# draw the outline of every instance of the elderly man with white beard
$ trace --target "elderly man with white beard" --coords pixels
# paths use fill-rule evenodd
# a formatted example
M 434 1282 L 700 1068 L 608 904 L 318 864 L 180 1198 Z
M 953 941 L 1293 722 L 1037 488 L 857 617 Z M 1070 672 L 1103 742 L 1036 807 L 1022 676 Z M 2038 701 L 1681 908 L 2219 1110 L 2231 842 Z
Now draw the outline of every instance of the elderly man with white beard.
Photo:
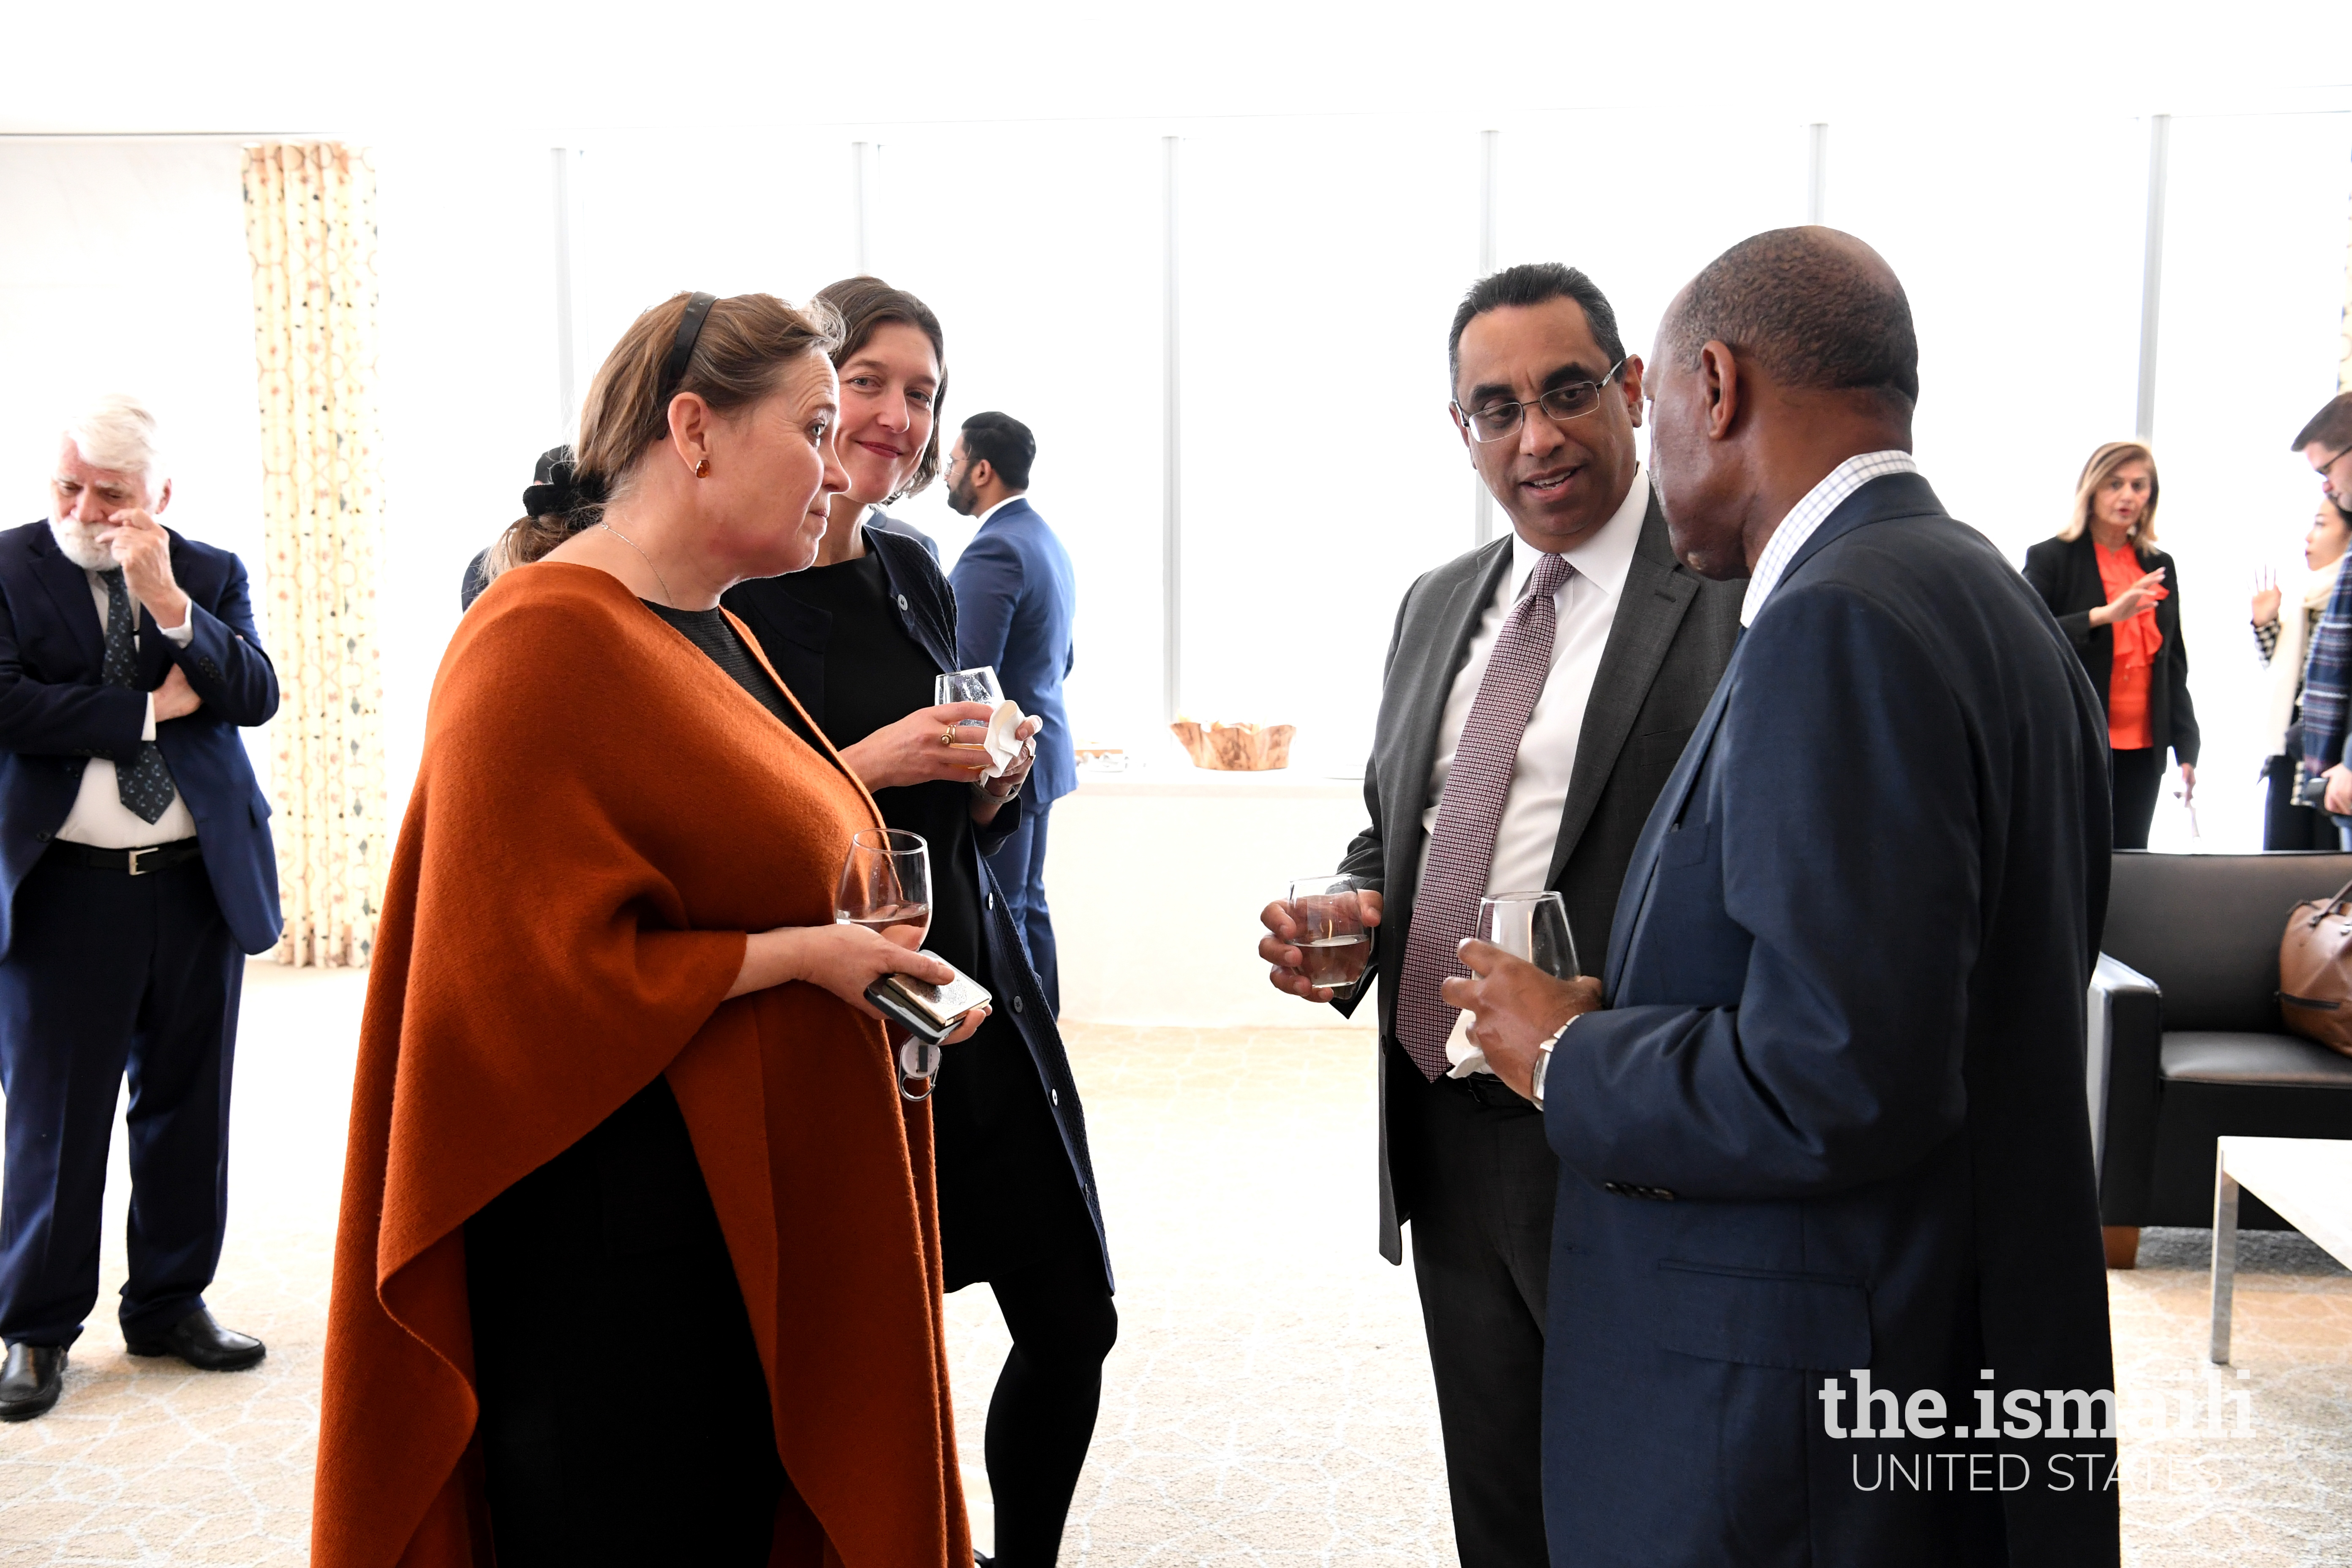
M 156 421 L 134 398 L 110 395 L 64 422 L 52 478 L 52 516 L 0 533 L 0 1093 L 5 1094 L 5 1180 L 0 1180 L 0 1421 L 37 1417 L 58 1403 L 68 1353 L 98 1300 L 100 1212 L 114 1108 L 127 1071 L 131 1200 L 120 1324 L 131 1354 L 176 1357 L 204 1371 L 239 1371 L 263 1359 L 262 1342 L 220 1326 L 205 1305 L 225 1229 L 231 1070 L 244 957 L 276 945 L 280 924 L 268 813 L 237 731 L 269 720 L 279 701 L 276 677 L 255 627 L 245 570 L 235 554 L 186 539 L 158 521 L 173 493 L 157 460 Z

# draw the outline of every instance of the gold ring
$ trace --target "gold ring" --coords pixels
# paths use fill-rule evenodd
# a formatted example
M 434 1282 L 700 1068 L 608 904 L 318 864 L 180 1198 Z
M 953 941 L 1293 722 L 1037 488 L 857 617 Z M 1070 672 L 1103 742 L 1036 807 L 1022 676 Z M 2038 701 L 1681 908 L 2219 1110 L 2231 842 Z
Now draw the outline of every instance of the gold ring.
M 941 745 L 953 745 L 953 732 L 951 725 L 950 728 L 943 730 L 940 739 Z

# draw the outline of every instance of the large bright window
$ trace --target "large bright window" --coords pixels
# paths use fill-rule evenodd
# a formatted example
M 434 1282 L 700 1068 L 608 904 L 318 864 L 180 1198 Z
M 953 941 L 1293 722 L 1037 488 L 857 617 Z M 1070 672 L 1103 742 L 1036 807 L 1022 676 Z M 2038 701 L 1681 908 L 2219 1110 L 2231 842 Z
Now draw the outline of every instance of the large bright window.
M 1367 754 L 1395 605 L 1412 579 L 1474 544 L 1477 481 L 1446 416 L 1445 329 L 1491 236 L 1496 264 L 1559 259 L 1585 268 L 1614 301 L 1627 348 L 1646 356 L 1672 293 L 1728 244 L 1808 216 L 1818 140 L 1797 116 L 1743 111 L 1724 119 L 1580 110 L 1498 115 L 1489 206 L 1481 124 L 1454 115 L 809 127 L 682 141 L 620 132 L 590 137 L 568 161 L 572 405 L 634 315 L 683 288 L 807 296 L 863 266 L 929 300 L 949 336 L 948 424 L 997 407 L 1036 430 L 1035 499 L 1076 562 L 1080 603 L 1071 710 L 1079 739 L 1158 749 L 1164 732 L 1165 132 L 1178 143 L 1182 706 L 1197 716 L 1297 723 L 1302 771 L 1347 773 Z M 1832 116 L 1819 189 L 1826 220 L 1875 245 L 1905 280 L 1921 335 L 1918 457 L 1946 502 L 2012 559 L 2059 526 L 2087 452 L 2136 427 L 2151 122 L 2057 107 L 2029 114 Z M 2171 120 L 2153 427 L 2204 741 L 2202 846 L 2255 843 L 2255 766 L 2276 741 L 2245 620 L 2256 569 L 2294 578 L 2317 486 L 2286 440 L 2334 390 L 2342 333 L 2352 114 L 2180 115 Z M 455 136 L 378 145 L 387 510 L 383 588 L 391 778 L 403 790 L 465 562 L 513 517 L 535 453 L 571 434 L 559 381 L 555 163 L 546 147 Z M 183 483 L 173 519 L 266 564 L 253 519 L 250 305 L 230 143 L 11 146 L 0 160 L 0 189 L 26 217 L 0 245 L 0 333 L 48 371 L 5 398 L 21 517 L 36 515 L 53 399 L 106 384 L 148 390 L 173 418 Z M 896 510 L 939 538 L 950 564 L 972 532 L 935 488 Z M 2189 847 L 2189 817 L 2167 798 L 2157 842 Z M 164 250 L 112 237 L 169 232 Z
M 2257 666 L 2247 626 L 2255 570 L 2273 568 L 2292 593 L 2319 491 L 2316 479 L 2288 442 L 2334 392 L 2346 308 L 2346 193 L 2352 184 L 2352 114 L 2179 117 L 2172 123 L 2154 436 L 2163 487 L 2158 520 L 2162 544 L 2178 561 L 2192 686 L 2206 752 L 2200 790 L 2204 847 L 2254 848 L 2261 843 L 2256 762 L 2279 745 L 2267 728 L 2271 675 Z M 2190 847 L 2185 818 L 2167 797 L 2158 809 L 2157 847 Z
M 1184 705 L 1195 717 L 1297 723 L 1297 765 L 1317 771 L 1358 772 L 1367 755 L 1395 605 L 1411 580 L 1471 544 L 1473 469 L 1446 415 L 1445 336 L 1454 307 L 1476 273 L 1477 142 L 1471 132 L 1342 119 L 1302 123 L 1248 123 L 1186 139 L 1182 152 L 1184 366 Z
M 1039 444 L 1029 497 L 1070 551 L 1077 582 L 1075 665 L 1066 697 L 1076 741 L 1132 745 L 1158 721 L 1162 439 L 1160 179 L 1157 141 L 1143 132 L 1052 130 L 933 131 L 882 142 L 869 262 L 882 277 L 921 296 L 940 316 L 949 342 L 950 388 L 943 412 L 950 436 L 973 412 L 1000 410 L 1029 425 Z M 948 509 L 942 483 L 894 510 L 939 539 L 950 563 L 971 535 L 974 523 Z

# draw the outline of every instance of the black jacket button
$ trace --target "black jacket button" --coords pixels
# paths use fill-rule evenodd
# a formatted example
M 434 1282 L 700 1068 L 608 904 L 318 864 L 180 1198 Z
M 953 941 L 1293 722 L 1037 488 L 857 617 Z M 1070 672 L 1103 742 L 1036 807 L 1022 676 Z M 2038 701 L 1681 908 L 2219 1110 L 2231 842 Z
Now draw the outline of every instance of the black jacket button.
M 1016 1015 L 1023 1013 L 1024 1009 L 1024 999 L 1016 994 L 1012 1000 L 1012 1008 Z
M 898 608 L 903 612 L 908 611 L 909 606 L 908 598 L 905 595 L 901 594 L 897 596 L 896 601 Z

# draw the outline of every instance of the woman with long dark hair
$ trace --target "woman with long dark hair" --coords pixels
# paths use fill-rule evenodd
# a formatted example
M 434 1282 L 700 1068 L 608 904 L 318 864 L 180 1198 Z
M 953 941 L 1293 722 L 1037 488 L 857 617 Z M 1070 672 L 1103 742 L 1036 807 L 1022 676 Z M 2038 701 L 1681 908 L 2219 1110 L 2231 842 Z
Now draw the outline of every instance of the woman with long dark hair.
M 957 668 L 954 595 L 920 537 L 880 516 L 878 507 L 922 489 L 939 471 L 946 374 L 940 324 L 919 299 L 867 276 L 831 285 L 817 297 L 842 317 L 840 451 L 849 487 L 835 497 L 815 565 L 803 574 L 739 585 L 725 598 L 874 795 L 889 826 L 922 834 L 931 845 L 934 905 L 928 946 L 987 985 L 999 1003 L 973 1039 L 947 1055 L 932 1097 L 947 1289 L 989 1282 L 1014 1342 L 991 1401 L 986 1442 L 998 1568 L 1052 1565 L 1098 1408 L 1101 1364 L 1117 1337 L 1112 1285 L 1081 1107 L 1054 1016 L 986 868 L 985 853 L 1016 827 L 1028 754 L 1002 778 L 982 780 L 976 731 L 958 728 L 987 713 L 979 705 L 933 705 L 934 679 Z

